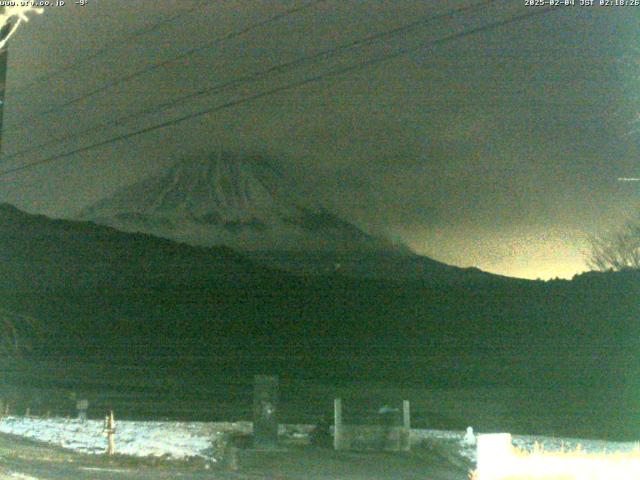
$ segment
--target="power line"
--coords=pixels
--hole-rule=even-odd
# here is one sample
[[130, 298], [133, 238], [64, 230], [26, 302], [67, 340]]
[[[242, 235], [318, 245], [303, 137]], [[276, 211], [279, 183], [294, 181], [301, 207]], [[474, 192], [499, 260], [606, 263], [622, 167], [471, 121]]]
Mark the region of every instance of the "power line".
[[186, 9], [162, 19], [152, 25], [144, 27], [104, 47], [85, 57], [76, 60], [58, 69], [42, 75], [21, 86], [11, 93], [14, 95], [19, 95], [32, 93], [31, 88], [36, 84], [41, 83], [70, 70], [72, 70], [113, 50], [123, 45], [129, 44], [134, 39], [146, 35], [157, 30], [181, 17], [186, 16], [197, 10], [203, 5], [207, 5], [209, 2], [203, 1], [190, 8]]
[[151, 65], [136, 71], [128, 75], [106, 83], [82, 95], [76, 97], [52, 108], [29, 116], [19, 123], [28, 122], [39, 116], [46, 115], [75, 104], [92, 97], [104, 91], [109, 90], [114, 87], [128, 82], [136, 78], [161, 68], [166, 67], [181, 59], [188, 57], [198, 52], [209, 49], [221, 43], [242, 35], [273, 22], [280, 20], [294, 14], [308, 9], [320, 3], [326, 2], [328, 0], [312, 0], [304, 5], [292, 8], [263, 20], [259, 21], [239, 30], [228, 33], [204, 45], [194, 47], [172, 58]]
[[327, 72], [252, 95], [167, 121], [140, 129], [83, 147], [49, 157], [32, 163], [9, 169], [0, 172], [0, 177], [32, 168], [44, 164], [49, 163], [113, 143], [135, 137], [184, 122], [196, 118], [240, 105], [252, 101], [309, 84], [318, 82], [327, 78], [338, 76], [371, 66], [417, 51], [483, 32], [550, 12], [556, 7], [548, 7], [543, 9], [537, 9], [531, 12], [495, 22], [434, 40], [424, 45], [402, 49], [394, 53], [383, 55], [361, 62]]
[[352, 48], [371, 43], [384, 38], [393, 37], [412, 30], [431, 22], [463, 13], [471, 12], [496, 1], [497, 0], [484, 0], [474, 4], [449, 10], [440, 14], [424, 17], [419, 20], [388, 30], [376, 33], [335, 47], [329, 48], [308, 56], [304, 56], [290, 61], [219, 84], [208, 87], [170, 100], [150, 108], [141, 110], [89, 128], [53, 139], [37, 145], [33, 145], [1, 159], [5, 161], [45, 147], [51, 146], [64, 141], [70, 140], [106, 127], [117, 126], [124, 122], [158, 112], [179, 104], [187, 100], [221, 91], [227, 88], [238, 86], [245, 83], [255, 82], [273, 73], [279, 73], [308, 63], [317, 59], [326, 58]]

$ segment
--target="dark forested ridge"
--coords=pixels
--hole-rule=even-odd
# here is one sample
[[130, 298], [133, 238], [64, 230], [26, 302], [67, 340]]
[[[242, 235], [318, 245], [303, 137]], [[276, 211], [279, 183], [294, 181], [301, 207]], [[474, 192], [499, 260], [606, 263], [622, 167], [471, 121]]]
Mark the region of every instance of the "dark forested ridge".
[[297, 276], [259, 266], [226, 248], [197, 248], [140, 234], [129, 234], [89, 223], [63, 221], [28, 215], [9, 206], [0, 207], [0, 290], [3, 308], [41, 319], [44, 333], [37, 341], [36, 353], [50, 358], [105, 358], [117, 362], [150, 361], [184, 367], [239, 374], [268, 371], [289, 375], [339, 380], [357, 378], [450, 385], [540, 384], [560, 388], [569, 384], [610, 391], [619, 402], [637, 395], [640, 375], [638, 356], [640, 349], [640, 273], [632, 272], [582, 274], [570, 281], [537, 282], [493, 276], [462, 275], [454, 282], [352, 278], [339, 275]]

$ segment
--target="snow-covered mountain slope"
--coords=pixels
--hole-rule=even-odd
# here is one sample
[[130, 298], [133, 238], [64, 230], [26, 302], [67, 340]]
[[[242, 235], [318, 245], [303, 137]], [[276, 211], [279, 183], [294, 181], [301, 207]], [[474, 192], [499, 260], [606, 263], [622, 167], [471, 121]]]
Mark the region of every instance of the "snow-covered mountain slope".
[[377, 250], [391, 248], [387, 242], [371, 237], [357, 227], [330, 213], [320, 205], [297, 193], [296, 186], [261, 158], [239, 158], [228, 153], [221, 153], [204, 158], [182, 160], [167, 171], [126, 187], [82, 211], [79, 218], [111, 226], [126, 231], [147, 233], [196, 245], [224, 245], [243, 251], [283, 250], [288, 251], [338, 251]]
[[309, 196], [301, 193], [297, 184], [275, 169], [267, 159], [256, 157], [241, 157], [221, 152], [207, 157], [181, 160], [165, 171], [128, 186], [82, 211], [79, 220], [88, 220], [127, 232], [139, 232], [199, 246], [226, 246], [240, 252], [261, 264], [298, 274], [313, 275], [338, 273], [357, 277], [433, 279], [448, 281], [488, 275], [475, 269], [460, 269], [414, 254], [405, 247], [382, 238], [376, 238], [330, 212]]

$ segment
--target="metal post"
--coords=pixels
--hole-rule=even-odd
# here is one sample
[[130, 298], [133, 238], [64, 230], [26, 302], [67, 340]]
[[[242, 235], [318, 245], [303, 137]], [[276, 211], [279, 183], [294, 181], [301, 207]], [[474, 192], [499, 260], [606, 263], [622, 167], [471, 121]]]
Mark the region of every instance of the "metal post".
[[84, 399], [83, 399], [76, 401], [77, 416], [78, 420], [84, 423], [87, 419], [87, 412], [89, 404], [88, 400]]
[[343, 426], [342, 423], [342, 408], [341, 399], [337, 398], [334, 401], [334, 449], [339, 451], [342, 447]]
[[278, 376], [256, 375], [254, 378], [254, 407], [253, 424], [254, 446], [258, 448], [273, 448], [277, 447], [278, 437], [278, 423], [277, 414], [278, 392]]
[[114, 415], [113, 411], [110, 411], [110, 414], [105, 418], [104, 433], [107, 437], [108, 441], [107, 452], [108, 455], [114, 455], [116, 451], [115, 444], [115, 432], [116, 434]]
[[410, 402], [407, 400], [403, 400], [403, 425], [400, 431], [399, 440], [400, 445], [399, 446], [400, 450], [406, 451], [410, 451], [410, 435], [411, 431], [410, 412]]
[[403, 424], [404, 428], [409, 429], [411, 428], [410, 415], [410, 403], [408, 400], [404, 400], [403, 403]]

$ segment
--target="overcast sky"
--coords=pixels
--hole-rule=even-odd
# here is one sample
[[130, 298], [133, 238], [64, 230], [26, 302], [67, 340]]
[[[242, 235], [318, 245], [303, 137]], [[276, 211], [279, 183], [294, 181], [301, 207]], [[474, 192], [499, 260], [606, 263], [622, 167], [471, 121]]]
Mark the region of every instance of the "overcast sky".
[[[586, 235], [616, 226], [640, 210], [640, 182], [618, 181], [618, 177], [640, 177], [634, 115], [640, 108], [640, 7], [568, 7], [483, 31], [481, 26], [536, 11], [521, 1], [497, 1], [349, 49], [264, 75], [231, 89], [179, 102], [173, 107], [112, 126], [97, 127], [109, 121], [227, 81], [461, 7], [474, 4], [471, 0], [457, 1], [396, 0], [256, 1], [89, 0], [86, 6], [51, 7], [22, 26], [10, 44], [0, 172], [214, 106], [233, 101], [405, 49], [410, 51], [388, 60], [309, 83], [55, 161], [0, 177], [0, 198], [31, 212], [66, 217], [118, 188], [186, 156], [199, 155], [215, 149], [268, 154], [337, 213], [368, 230], [406, 242], [415, 251], [452, 264], [529, 278], [569, 277], [585, 268], [582, 255]], [[93, 133], [38, 149], [33, 146], [95, 126]], [[136, 72], [196, 47], [200, 50], [141, 75]], [[182, 11], [181, 15], [143, 35], [126, 38]], [[435, 40], [477, 29], [482, 31], [439, 43]], [[106, 85], [112, 86], [82, 100], [76, 99]]]

